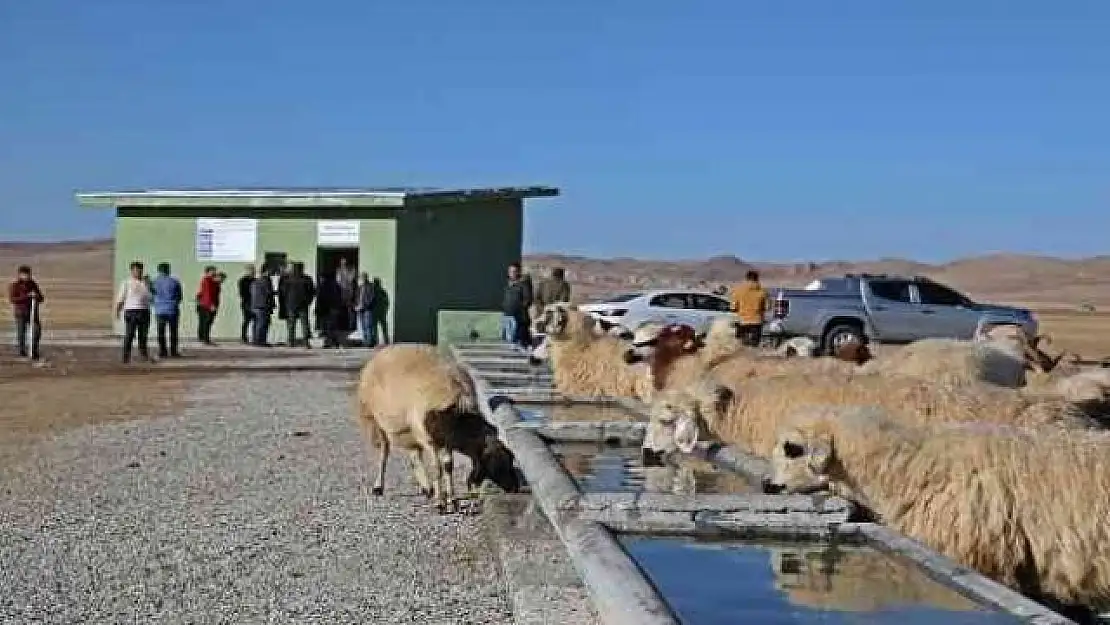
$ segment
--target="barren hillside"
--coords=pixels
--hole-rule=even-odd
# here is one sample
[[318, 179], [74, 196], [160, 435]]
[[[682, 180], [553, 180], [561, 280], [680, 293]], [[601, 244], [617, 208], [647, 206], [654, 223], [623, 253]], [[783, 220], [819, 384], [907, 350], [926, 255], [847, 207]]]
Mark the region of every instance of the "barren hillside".
[[[776, 285], [802, 285], [816, 277], [851, 272], [923, 274], [960, 288], [976, 298], [1001, 302], [1025, 303], [1040, 308], [1075, 309], [1085, 302], [1100, 307], [1110, 307], [1110, 256], [1073, 260], [1021, 255], [993, 255], [963, 259], [940, 265], [931, 265], [904, 259], [881, 259], [872, 261], [786, 264], [748, 262], [730, 255], [702, 260], [654, 261], [627, 258], [601, 259], [545, 254], [526, 256], [525, 263], [528, 270], [543, 275], [551, 266], [564, 266], [576, 290], [576, 299], [586, 299], [617, 291], [660, 285], [712, 286], [740, 281], [747, 270], [753, 267], [763, 273], [765, 283]], [[83, 299], [107, 298], [110, 287], [111, 240], [88, 240], [50, 243], [0, 242], [0, 261], [12, 274], [19, 263], [33, 264], [44, 287]]]

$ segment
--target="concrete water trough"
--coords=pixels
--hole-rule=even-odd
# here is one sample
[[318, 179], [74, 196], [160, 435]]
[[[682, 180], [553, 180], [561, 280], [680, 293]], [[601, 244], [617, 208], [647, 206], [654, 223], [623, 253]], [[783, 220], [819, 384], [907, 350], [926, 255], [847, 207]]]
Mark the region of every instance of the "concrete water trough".
[[991, 582], [960, 586], [940, 581], [924, 564], [860, 533], [832, 534], [822, 541], [800, 535], [793, 538], [716, 535], [665, 536], [636, 534], [618, 534], [619, 543], [651, 581], [683, 625], [722, 625], [736, 623], [818, 623], [981, 624], [1024, 623], [1031, 616], [1048, 617], [1043, 608], [1021, 597], [999, 595]]
[[[1071, 623], [1054, 612], [880, 525], [854, 523], [856, 506], [838, 497], [762, 494], [756, 486], [768, 468], [765, 460], [730, 448], [700, 447], [696, 455], [676, 459], [677, 466], [649, 468], [659, 474], [651, 478], [639, 458], [646, 417], [643, 407], [624, 400], [593, 402], [559, 398], [552, 390], [518, 387], [508, 396], [478, 379], [483, 411], [517, 459], [535, 501], [564, 547], [603, 625], [692, 625], [745, 622], [774, 623], [872, 623], [946, 621], [957, 623]], [[613, 412], [628, 417], [614, 421]]]

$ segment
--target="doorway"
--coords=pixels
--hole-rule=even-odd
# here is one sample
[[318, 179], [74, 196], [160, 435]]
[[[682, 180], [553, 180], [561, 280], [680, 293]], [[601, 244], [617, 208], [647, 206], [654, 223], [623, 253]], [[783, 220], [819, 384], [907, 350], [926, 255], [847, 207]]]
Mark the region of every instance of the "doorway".
[[[318, 247], [316, 254], [316, 279], [318, 283], [335, 278], [336, 271], [340, 264], [340, 259], [346, 259], [347, 265], [357, 279], [359, 263], [359, 247]], [[340, 329], [346, 333], [351, 333], [357, 329], [357, 321], [352, 314], [340, 315]], [[318, 303], [316, 307], [317, 315], [317, 327], [322, 328], [320, 315], [326, 313]]]

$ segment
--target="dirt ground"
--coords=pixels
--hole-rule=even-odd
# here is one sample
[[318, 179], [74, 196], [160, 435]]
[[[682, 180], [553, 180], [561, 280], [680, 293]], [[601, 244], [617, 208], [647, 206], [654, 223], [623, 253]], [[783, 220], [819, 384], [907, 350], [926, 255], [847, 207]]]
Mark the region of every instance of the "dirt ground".
[[1042, 333], [1049, 335], [1052, 341], [1048, 349], [1051, 354], [1061, 350], [1080, 355], [1084, 360], [1097, 360], [1110, 359], [1110, 313], [1099, 312], [1039, 311], [1037, 315], [1040, 321]]
[[[171, 416], [182, 410], [187, 400], [187, 387], [192, 382], [226, 374], [200, 366], [196, 367], [159, 368], [158, 364], [135, 362], [126, 366], [119, 362], [119, 349], [114, 347], [43, 347], [45, 366], [33, 366], [24, 359], [17, 358], [12, 348], [5, 349], [0, 356], [0, 395], [6, 399], [0, 403], [0, 465], [17, 460], [30, 442], [41, 437], [55, 435], [69, 429], [88, 425]], [[280, 356], [271, 351], [235, 349], [208, 351], [183, 360], [205, 361]]]

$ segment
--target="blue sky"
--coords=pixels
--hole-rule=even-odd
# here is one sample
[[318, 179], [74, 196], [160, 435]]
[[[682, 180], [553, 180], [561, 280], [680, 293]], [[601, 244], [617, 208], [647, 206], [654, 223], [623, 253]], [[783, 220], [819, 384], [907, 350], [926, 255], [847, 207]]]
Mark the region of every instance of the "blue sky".
[[564, 188], [563, 198], [533, 201], [527, 217], [526, 249], [606, 256], [693, 258], [725, 253], [760, 260], [902, 257], [936, 260], [1001, 250], [1075, 256], [1107, 253], [1110, 221], [1110, 6], [1105, 0], [756, 1], [568, 0], [553, 1], [192, 0], [0, 0], [0, 239], [101, 237], [110, 233], [110, 215], [75, 207], [72, 191], [136, 187], [269, 185], [424, 186], [554, 184]]

